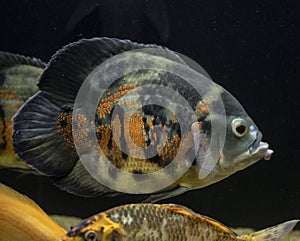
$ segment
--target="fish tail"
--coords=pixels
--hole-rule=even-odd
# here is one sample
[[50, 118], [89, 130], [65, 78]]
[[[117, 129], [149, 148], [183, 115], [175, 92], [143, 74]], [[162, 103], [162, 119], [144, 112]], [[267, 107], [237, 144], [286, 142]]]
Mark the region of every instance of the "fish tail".
[[81, 163], [78, 156], [73, 142], [72, 131], [72, 107], [64, 103], [57, 102], [53, 97], [43, 92], [38, 92], [25, 103], [15, 116], [13, 120], [14, 122], [13, 143], [16, 152], [22, 160], [39, 172], [52, 178], [53, 183], [61, 189], [78, 195], [91, 197], [100, 195], [113, 192], [99, 183], [92, 177], [88, 173]]
[[267, 228], [253, 233], [252, 234], [239, 236], [240, 239], [245, 240], [265, 241], [278, 241], [293, 229], [299, 220], [292, 220], [277, 225], [272, 227]]
[[60, 177], [68, 174], [75, 164], [77, 160], [77, 155], [75, 149], [65, 141], [67, 140], [71, 143], [71, 138], [70, 134], [72, 129], [70, 121], [70, 117], [68, 108], [55, 101], [45, 93], [38, 92], [25, 103], [19, 110], [13, 119], [13, 143], [15, 152], [19, 155], [20, 158], [30, 166], [36, 169], [41, 173], [48, 176], [56, 177]]

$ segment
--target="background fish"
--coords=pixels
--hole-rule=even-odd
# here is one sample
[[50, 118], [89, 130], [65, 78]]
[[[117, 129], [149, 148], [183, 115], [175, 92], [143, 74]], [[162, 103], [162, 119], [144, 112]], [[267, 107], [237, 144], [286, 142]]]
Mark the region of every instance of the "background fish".
[[167, 241], [172, 240], [205, 241], [220, 240], [224, 241], [229, 240], [233, 241], [236, 240], [277, 241], [287, 233], [292, 230], [299, 220], [293, 220], [247, 235], [238, 236], [230, 229], [217, 221], [205, 216], [200, 215], [185, 207], [171, 204], [131, 204], [114, 208], [93, 216], [85, 220], [70, 230], [60, 241], [92, 241], [110, 241], [114, 240], [123, 241], [144, 241], [148, 240]]
[[[176, 118], [171, 111], [154, 106], [141, 106], [140, 111], [133, 114], [133, 119], [129, 131], [140, 146], [148, 146], [151, 127], [155, 125], [159, 126], [167, 132], [167, 143], [155, 158], [138, 160], [123, 154], [113, 141], [110, 123], [113, 108], [119, 103], [120, 96], [126, 96], [126, 91], [149, 83], [163, 85], [174, 89], [188, 101], [198, 119], [193, 125], [193, 133], [199, 134], [201, 138], [197, 138], [200, 151], [196, 152], [199, 158], [177, 182], [156, 194], [151, 195], [146, 201], [151, 202], [181, 194], [188, 190], [200, 188], [221, 180], [236, 172], [245, 168], [263, 158], [269, 159], [273, 151], [269, 150], [267, 143], [261, 142], [262, 134], [235, 98], [220, 86], [213, 85], [218, 91], [214, 93], [214, 88], [208, 90], [207, 96], [202, 97], [181, 78], [161, 70], [157, 71], [151, 70], [128, 74], [117, 80], [104, 94], [98, 105], [96, 116], [95, 126], [99, 143], [105, 154], [119, 169], [134, 174], [147, 174], [165, 167], [171, 162], [178, 148], [178, 143], [183, 139]], [[82, 165], [75, 149], [72, 130], [72, 116], [74, 102], [79, 89], [89, 73], [105, 60], [120, 53], [131, 50], [145, 48], [161, 48], [160, 46], [139, 44], [126, 40], [103, 38], [95, 38], [88, 40], [84, 40], [68, 45], [54, 55], [41, 77], [39, 83], [39, 92], [25, 104], [14, 118], [14, 146], [21, 159], [42, 173], [53, 178], [55, 184], [63, 189], [78, 195], [91, 196], [116, 193], [117, 192], [101, 184], [92, 177]], [[209, 115], [207, 103], [219, 100], [223, 101], [226, 113], [226, 137], [225, 144], [212, 173], [204, 178], [199, 178], [199, 170], [206, 167], [203, 160], [206, 155], [211, 133], [211, 118], [219, 119], [222, 117]], [[99, 170], [100, 174], [114, 181], [119, 185], [123, 185], [129, 188], [140, 181], [133, 177], [127, 182], [118, 181], [119, 176], [112, 176], [103, 170]], [[137, 94], [134, 100], [125, 100], [124, 107], [127, 113], [132, 105], [139, 105], [139, 101], [146, 96], [141, 96]], [[170, 50], [168, 58], [178, 63], [187, 64]], [[189, 157], [190, 149], [186, 152], [180, 153], [183, 163]], [[77, 123], [85, 125], [85, 116], [79, 116]], [[115, 123], [120, 130], [121, 139], [124, 135], [121, 123]], [[96, 96], [98, 90], [94, 89], [91, 96]], [[82, 130], [81, 134], [85, 137], [86, 133]], [[175, 110], [181, 106], [174, 106]], [[208, 75], [202, 71], [202, 75]], [[173, 173], [165, 173], [166, 176]]]
[[26, 100], [38, 91], [37, 82], [38, 84], [38, 78], [47, 64], [36, 58], [25, 57], [25, 56], [0, 51], [0, 167], [28, 168], [30, 167], [20, 160], [13, 150], [12, 137], [12, 129], [13, 127], [12, 118]]
[[57, 241], [67, 232], [55, 222], [33, 201], [27, 197], [19, 193], [0, 183], [0, 240], [5, 241]]

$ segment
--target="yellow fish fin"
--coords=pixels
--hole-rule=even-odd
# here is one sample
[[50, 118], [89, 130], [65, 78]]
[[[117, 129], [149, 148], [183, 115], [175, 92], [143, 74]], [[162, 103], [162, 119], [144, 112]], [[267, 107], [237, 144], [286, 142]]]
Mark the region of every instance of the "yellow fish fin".
[[41, 240], [46, 241], [59, 240], [66, 232], [63, 228], [52, 219], [32, 200], [24, 195], [23, 195], [0, 183], [0, 240], [26, 240], [37, 241]]
[[277, 225], [272, 227], [267, 228], [253, 233], [251, 234], [239, 236], [240, 239], [242, 240], [246, 240], [265, 241], [277, 241], [279, 240], [292, 230], [299, 220], [292, 220]]
[[21, 194], [17, 192], [5, 185], [1, 183], [0, 184], [0, 200], [4, 201], [3, 202], [11, 200], [14, 201], [18, 200], [23, 205], [34, 209], [44, 213], [44, 211], [32, 200], [26, 196]]
[[175, 204], [163, 204], [166, 208], [172, 211], [183, 215], [196, 217], [197, 218], [204, 222], [209, 223], [219, 229], [224, 232], [235, 236], [236, 234], [229, 228], [223, 224], [218, 221], [203, 215], [201, 215], [188, 208], [187, 207]]
[[192, 210], [184, 206], [176, 204], [157, 204], [163, 206], [165, 208], [174, 212], [179, 213], [190, 216], [193, 215], [198, 214], [196, 213]]

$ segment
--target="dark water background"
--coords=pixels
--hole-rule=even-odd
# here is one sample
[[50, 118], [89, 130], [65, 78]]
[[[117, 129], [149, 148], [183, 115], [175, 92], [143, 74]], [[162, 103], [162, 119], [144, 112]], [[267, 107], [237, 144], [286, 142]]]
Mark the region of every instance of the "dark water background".
[[[300, 60], [299, 43], [299, 1], [274, 1], [264, 0], [242, 1], [213, 0], [207, 1], [170, 1], [152, 1], [150, 8], [149, 2], [140, 0], [132, 1], [100, 1], [90, 0], [91, 5], [99, 4], [98, 8], [84, 18], [70, 31], [66, 31], [66, 24], [81, 1], [63, 0], [0, 0], [0, 50], [38, 57], [47, 62], [55, 51], [67, 43], [84, 38], [103, 36], [126, 38], [145, 43], [157, 43], [188, 56], [198, 62], [210, 74], [214, 81], [220, 84], [236, 96], [263, 132], [265, 139], [276, 152], [270, 161], [262, 161], [218, 183], [203, 189], [189, 192], [181, 196], [170, 199], [165, 202], [182, 204], [231, 226], [245, 226], [260, 228], [281, 222], [289, 219], [300, 218], [300, 184], [299, 103]], [[12, 173], [0, 172], [0, 181], [31, 197], [43, 207], [48, 213], [70, 215], [85, 217], [119, 204], [135, 201], [136, 197], [90, 199], [77, 197], [64, 192], [51, 185], [47, 178]], [[153, 24], [144, 11], [151, 11], [151, 15], [159, 24]], [[85, 9], [89, 6], [89, 1], [85, 1]]]

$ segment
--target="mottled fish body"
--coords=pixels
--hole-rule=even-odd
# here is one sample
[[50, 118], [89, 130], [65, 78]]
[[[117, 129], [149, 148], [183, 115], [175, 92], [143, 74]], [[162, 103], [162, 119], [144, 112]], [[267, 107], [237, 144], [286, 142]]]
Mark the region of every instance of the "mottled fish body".
[[38, 91], [37, 82], [38, 84], [38, 79], [46, 65], [41, 60], [20, 55], [0, 51], [0, 167], [29, 168], [24, 162], [20, 161], [19, 157], [14, 153], [12, 140], [13, 124], [12, 117], [16, 114], [18, 110], [24, 103], [24, 102]]
[[217, 221], [205, 216], [200, 215], [185, 207], [171, 204], [131, 204], [120, 206], [90, 217], [71, 229], [60, 241], [148, 241], [152, 240], [159, 241], [168, 241], [172, 240], [189, 241], [236, 241], [241, 240], [254, 241], [276, 241], [283, 237], [287, 232], [291, 231], [298, 221], [298, 220], [289, 221], [270, 228], [247, 235], [238, 236], [229, 228]]
[[[147, 179], [144, 175], [163, 170], [162, 178], [173, 179], [173, 172], [166, 169], [176, 156], [180, 161], [174, 169], [184, 166], [191, 154], [197, 151], [195, 160], [191, 160], [191, 165], [183, 175], [168, 186], [155, 191], [147, 201], [154, 201], [178, 195], [188, 190], [200, 188], [221, 180], [236, 172], [245, 168], [263, 158], [269, 159], [272, 153], [267, 143], [261, 142], [262, 134], [237, 100], [227, 91], [215, 83], [209, 86], [202, 86], [205, 94], [201, 95], [181, 77], [163, 69], [142, 69], [125, 73], [117, 78], [112, 85], [104, 87], [110, 77], [106, 71], [101, 79], [93, 79], [91, 92], [84, 96], [84, 101], [89, 104], [95, 98], [100, 98], [93, 112], [93, 121], [89, 121], [86, 114], [77, 113], [74, 109], [76, 98], [83, 84], [98, 68], [101, 64], [115, 56], [130, 51], [144, 49], [165, 51], [165, 56], [150, 55], [156, 62], [172, 68], [178, 64], [188, 67], [187, 63], [175, 53], [159, 46], [135, 43], [127, 40], [104, 38], [94, 38], [81, 41], [67, 45], [53, 56], [39, 80], [39, 92], [29, 99], [14, 118], [14, 148], [22, 160], [42, 173], [53, 178], [56, 185], [69, 192], [85, 196], [93, 196], [118, 193], [115, 188], [102, 184], [84, 167], [76, 149], [74, 139], [80, 140], [80, 148], [83, 153], [90, 153], [99, 146], [103, 152], [99, 153], [99, 162], [103, 163], [106, 158], [119, 171], [112, 174], [110, 170], [97, 166], [93, 168], [102, 179], [108, 180], [129, 193], [144, 193], [131, 189]], [[218, 151], [214, 166], [208, 175], [199, 178], [199, 171], [206, 168], [204, 160], [207, 156], [212, 133], [211, 123], [225, 120], [226, 137], [223, 149]], [[176, 104], [177, 95], [171, 95], [163, 100], [166, 108], [153, 104], [147, 105], [141, 104], [154, 96], [159, 96], [159, 88], [151, 88], [151, 94], [141, 93], [141, 88], [154, 85], [168, 88], [184, 98], [193, 110], [191, 114], [182, 104]], [[210, 115], [209, 105], [222, 100], [226, 116]], [[188, 125], [186, 134], [181, 130], [178, 119], [181, 112], [188, 121], [195, 115], [195, 121]], [[125, 62], [134, 66], [146, 64], [148, 59], [127, 58]], [[145, 183], [144, 189], [160, 183], [158, 179]], [[151, 148], [158, 152], [155, 156], [147, 157], [145, 152]], [[90, 142], [91, 136], [90, 129], [95, 129], [96, 142]], [[113, 116], [114, 110], [121, 106], [123, 111]], [[165, 132], [164, 136], [156, 134], [156, 127]], [[201, 78], [209, 77], [204, 70], [200, 70]], [[120, 172], [129, 174], [125, 180], [121, 178]], [[135, 147], [145, 148], [137, 153]], [[182, 144], [184, 151], [178, 151]], [[121, 65], [114, 67], [116, 72]]]

